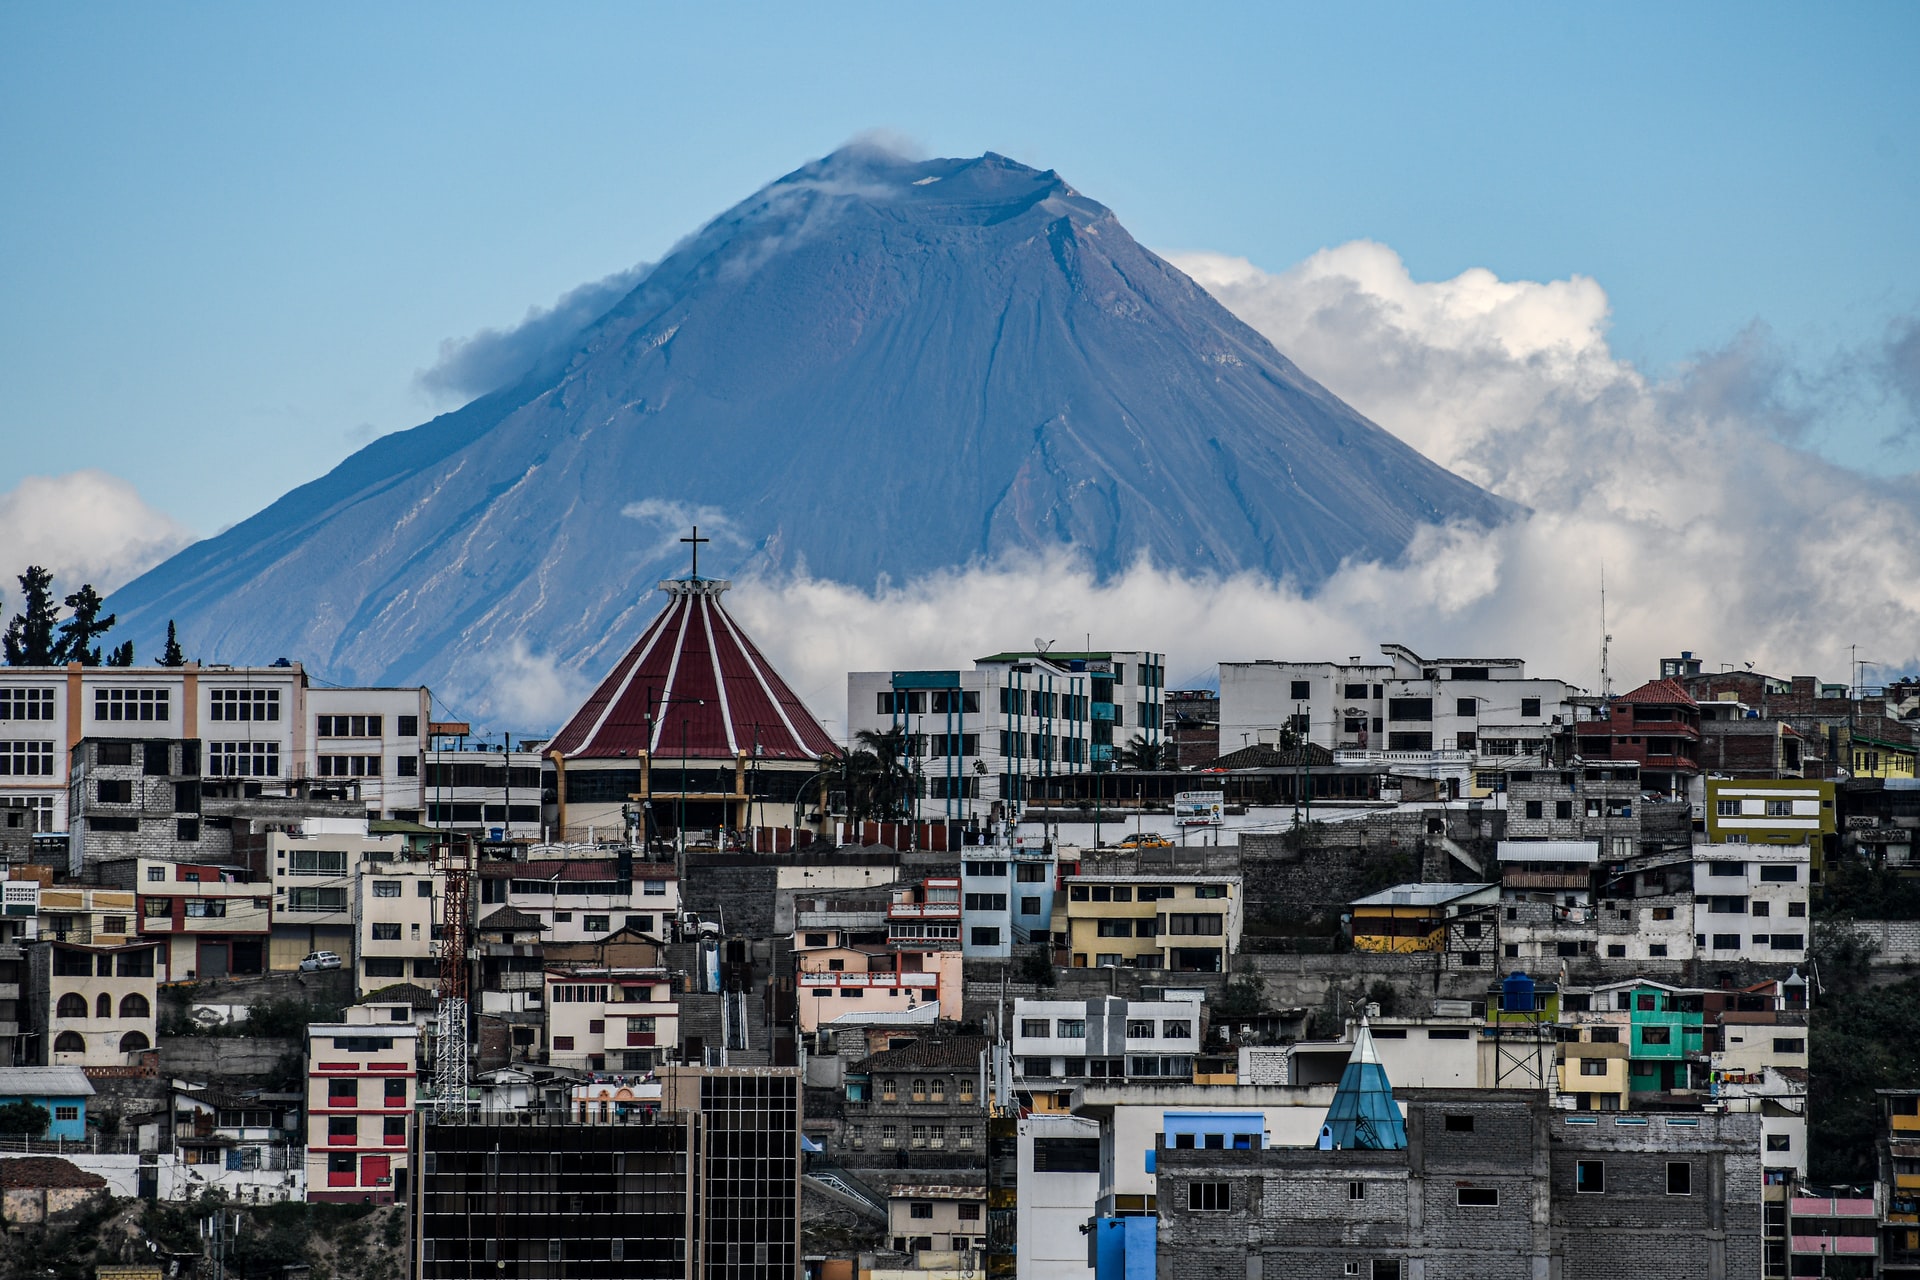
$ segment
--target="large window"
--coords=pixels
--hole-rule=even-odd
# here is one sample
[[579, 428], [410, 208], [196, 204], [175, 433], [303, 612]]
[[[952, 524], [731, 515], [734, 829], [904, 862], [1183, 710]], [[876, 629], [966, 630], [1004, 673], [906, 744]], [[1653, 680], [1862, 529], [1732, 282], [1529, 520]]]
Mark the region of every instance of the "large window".
[[288, 870], [290, 875], [301, 876], [345, 875], [347, 854], [343, 851], [293, 849], [288, 852]]
[[295, 888], [287, 891], [287, 910], [294, 912], [327, 912], [344, 911], [347, 906], [345, 888]]
[[358, 778], [378, 778], [382, 776], [382, 756], [377, 755], [322, 755], [317, 758], [318, 774], [323, 777]]
[[1599, 1194], [1605, 1192], [1605, 1173], [1604, 1162], [1597, 1160], [1579, 1160], [1575, 1166], [1575, 1191], [1584, 1194]]
[[1224, 1181], [1197, 1181], [1189, 1184], [1189, 1210], [1193, 1212], [1228, 1212], [1231, 1208], [1230, 1184]]
[[1388, 720], [1403, 722], [1429, 722], [1433, 719], [1432, 698], [1393, 698], [1388, 700]]
[[218, 777], [279, 777], [279, 744], [274, 742], [209, 742], [207, 748], [207, 774]]
[[316, 737], [378, 738], [382, 736], [383, 718], [379, 715], [319, 715], [316, 724]]
[[1168, 934], [1179, 936], [1218, 936], [1222, 934], [1222, 916], [1214, 913], [1171, 913], [1166, 917]]
[[0, 689], [0, 721], [50, 721], [54, 719], [54, 691], [49, 688], [15, 688], [11, 689]]
[[1100, 1140], [1096, 1138], [1043, 1137], [1034, 1139], [1034, 1172], [1095, 1173], [1100, 1172]]
[[54, 772], [53, 742], [49, 741], [0, 741], [0, 776], [52, 776]]
[[164, 722], [169, 720], [169, 690], [162, 688], [100, 688], [95, 690], [94, 720], [99, 721], [155, 721]]
[[279, 721], [280, 716], [280, 695], [277, 689], [215, 689], [210, 692], [210, 720], [218, 722]]

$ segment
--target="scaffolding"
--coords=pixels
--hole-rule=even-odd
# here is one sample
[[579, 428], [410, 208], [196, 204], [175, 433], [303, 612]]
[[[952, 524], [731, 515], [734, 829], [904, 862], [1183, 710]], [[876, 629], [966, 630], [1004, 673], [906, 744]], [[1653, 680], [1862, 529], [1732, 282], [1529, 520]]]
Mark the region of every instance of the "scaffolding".
[[470, 922], [469, 888], [472, 870], [472, 844], [462, 837], [439, 846], [444, 888], [432, 1111], [439, 1116], [465, 1112], [468, 1100], [468, 1011], [470, 994], [468, 961]]

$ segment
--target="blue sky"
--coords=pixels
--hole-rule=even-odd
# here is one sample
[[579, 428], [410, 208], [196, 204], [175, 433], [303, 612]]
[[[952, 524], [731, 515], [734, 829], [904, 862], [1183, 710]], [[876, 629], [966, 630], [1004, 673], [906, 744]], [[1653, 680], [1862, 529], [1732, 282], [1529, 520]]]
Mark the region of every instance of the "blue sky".
[[[1815, 398], [1873, 360], [1892, 323], [1920, 309], [1920, 7], [1911, 4], [1614, 6], [901, 6], [7, 5], [0, 9], [0, 378], [0, 493], [26, 478], [96, 465], [129, 478], [152, 504], [204, 534], [243, 517], [378, 434], [419, 423], [439, 408], [415, 381], [445, 340], [514, 321], [575, 285], [649, 258], [755, 187], [866, 129], [896, 130], [935, 154], [1001, 152], [1060, 172], [1154, 248], [1239, 254], [1272, 271], [1356, 237], [1384, 241], [1425, 281], [1484, 266], [1507, 278], [1595, 277], [1612, 297], [1614, 351], [1657, 374], [1763, 324]], [[1895, 404], [1847, 391], [1817, 418], [1809, 441], [1828, 456], [1863, 468], [1908, 471], [1920, 461]]]

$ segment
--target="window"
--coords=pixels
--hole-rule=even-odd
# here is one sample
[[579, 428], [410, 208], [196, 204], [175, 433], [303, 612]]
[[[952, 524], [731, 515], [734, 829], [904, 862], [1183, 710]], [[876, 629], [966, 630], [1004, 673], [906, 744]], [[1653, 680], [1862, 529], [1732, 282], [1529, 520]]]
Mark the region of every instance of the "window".
[[1427, 722], [1433, 719], [1432, 698], [1390, 698], [1388, 702], [1388, 720], [1407, 722]]
[[99, 721], [169, 721], [169, 689], [146, 689], [102, 688], [95, 690], [94, 720]]
[[1650, 1045], [1668, 1045], [1672, 1043], [1670, 1027], [1662, 1027], [1649, 1026], [1641, 1028], [1641, 1039], [1643, 1044]]
[[217, 689], [210, 692], [210, 719], [214, 721], [234, 722], [253, 721], [279, 721], [279, 690], [263, 689]]
[[1521, 698], [1520, 713], [1523, 717], [1536, 718], [1542, 714], [1541, 707], [1541, 698]]
[[1220, 936], [1223, 932], [1221, 914], [1176, 913], [1167, 915], [1167, 934], [1179, 936]]
[[322, 755], [317, 758], [319, 776], [347, 778], [378, 778], [382, 776], [383, 758], [378, 755]]
[[1544, 812], [1543, 801], [1533, 800], [1524, 801], [1524, 814], [1527, 819], [1542, 819]]
[[328, 1118], [328, 1135], [329, 1141], [340, 1139], [351, 1141], [357, 1139], [357, 1116], [333, 1116]]
[[373, 886], [373, 898], [399, 898], [401, 894], [401, 884], [397, 881], [374, 881]]
[[933, 1206], [931, 1202], [910, 1202], [909, 1209], [909, 1218], [930, 1220], [933, 1215]]
[[401, 928], [398, 922], [373, 922], [371, 926], [371, 938], [376, 941], [398, 941], [401, 937]]
[[218, 777], [279, 777], [279, 744], [274, 742], [208, 742], [207, 747], [207, 775]]
[[1741, 815], [1741, 804], [1740, 800], [1718, 799], [1715, 803], [1715, 817], [1736, 817]]
[[1575, 1166], [1575, 1191], [1581, 1194], [1600, 1194], [1605, 1192], [1605, 1177], [1604, 1162], [1599, 1160], [1578, 1160]]
[[[1084, 1039], [1086, 1034], [1085, 1019], [1059, 1019], [1055, 1025], [1055, 1034], [1062, 1038]], [[1040, 1020], [1038, 1024], [1043, 1030], [1038, 1034], [1045, 1034], [1046, 1021]]]
[[1605, 1076], [1607, 1072], [1607, 1060], [1603, 1058], [1580, 1058], [1580, 1075], [1585, 1076]]
[[1192, 1023], [1187, 1020], [1167, 1020], [1162, 1022], [1161, 1029], [1162, 1038], [1189, 1038], [1192, 1034]]
[[558, 1051], [572, 1051], [575, 1046], [574, 1036], [554, 1036], [553, 1041], [553, 1048]]
[[975, 926], [970, 929], [970, 940], [972, 945], [979, 946], [999, 946], [1001, 935], [1001, 929], [997, 926]]
[[1791, 1150], [1791, 1139], [1789, 1134], [1777, 1133], [1766, 1135], [1766, 1149], [1771, 1152], [1781, 1152]]
[[1499, 1203], [1499, 1191], [1494, 1188], [1460, 1187], [1456, 1191], [1456, 1204], [1463, 1207], [1497, 1207]]
[[1714, 934], [1712, 940], [1712, 949], [1719, 950], [1739, 950], [1741, 945], [1741, 937], [1737, 934]]
[[1126, 1028], [1126, 1034], [1128, 1038], [1156, 1038], [1156, 1024], [1151, 1020], [1128, 1020]]
[[1230, 1184], [1223, 1181], [1207, 1181], [1189, 1183], [1189, 1210], [1193, 1212], [1229, 1212], [1231, 1207]]
[[1774, 1037], [1773, 1042], [1773, 1052], [1785, 1054], [1804, 1054], [1806, 1050], [1806, 1040], [1802, 1037]]
[[70, 1030], [61, 1032], [56, 1038], [53, 1046], [54, 1052], [84, 1052], [86, 1048], [85, 1040], [79, 1033]]
[[1297, 702], [1310, 700], [1312, 695], [1311, 690], [1311, 682], [1306, 680], [1292, 680], [1290, 684], [1290, 699]]
[[358, 1080], [354, 1078], [333, 1078], [328, 1080], [328, 1104], [347, 1103], [358, 1103]]
[[1446, 1132], [1474, 1132], [1475, 1126], [1475, 1117], [1471, 1115], [1453, 1114], [1446, 1114], [1444, 1119]]
[[589, 934], [604, 934], [610, 931], [610, 917], [606, 915], [590, 915], [583, 916], [583, 929]]
[[30, 688], [26, 689], [0, 689], [0, 721], [24, 721], [33, 720], [50, 721], [54, 719], [54, 691], [50, 688]]
[[1683, 1161], [1669, 1161], [1667, 1165], [1667, 1195], [1691, 1196], [1691, 1162]]
[[1707, 863], [1708, 875], [1718, 877], [1740, 877], [1745, 875], [1745, 862], [1717, 860]]
[[19, 741], [0, 741], [0, 776], [53, 776], [53, 742]]
[[1784, 883], [1797, 883], [1797, 867], [1790, 865], [1762, 865], [1760, 873], [1760, 877], [1763, 882]]
[[1100, 1138], [1082, 1138], [1046, 1137], [1034, 1139], [1034, 1167], [1036, 1172], [1096, 1173], [1100, 1172]]
[[78, 994], [70, 992], [61, 996], [56, 1005], [56, 1016], [62, 1018], [74, 1018], [85, 1019], [88, 1015], [88, 1007], [86, 999]]
[[[1026, 1018], [1021, 1020], [1021, 1035], [1032, 1037], [1047, 1037], [1050, 1033], [1049, 1021], [1045, 1019]], [[1083, 1033], [1084, 1035], [1084, 1023], [1082, 1023]]]
[[1365, 1199], [1366, 1185], [1364, 1181], [1353, 1180], [1348, 1182], [1348, 1197], [1351, 1202]]

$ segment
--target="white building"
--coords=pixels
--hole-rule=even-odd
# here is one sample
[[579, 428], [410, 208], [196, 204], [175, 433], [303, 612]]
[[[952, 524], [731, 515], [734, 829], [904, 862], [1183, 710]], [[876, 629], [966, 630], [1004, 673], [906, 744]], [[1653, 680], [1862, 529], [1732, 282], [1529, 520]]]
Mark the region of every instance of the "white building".
[[952, 820], [987, 819], [999, 800], [1003, 815], [1046, 793], [1047, 778], [1111, 768], [1115, 750], [1127, 746], [1137, 734], [1150, 743], [1162, 742], [1165, 655], [1146, 651], [1053, 652], [1009, 652], [978, 659], [972, 670], [855, 672], [848, 676], [848, 732], [852, 741], [861, 732], [904, 731], [908, 736], [910, 764], [919, 782], [922, 815]]
[[444, 875], [441, 866], [435, 862], [363, 858], [357, 865], [352, 901], [354, 937], [352, 960], [358, 997], [398, 982], [410, 981], [431, 988], [438, 982], [440, 924], [444, 902]]
[[405, 855], [404, 839], [399, 836], [369, 836], [364, 819], [309, 818], [301, 821], [299, 831], [268, 831], [267, 848], [273, 900], [268, 965], [273, 970], [293, 970], [310, 951], [334, 951], [346, 963], [354, 962], [354, 901], [361, 863], [369, 858], [392, 861]]
[[312, 1025], [308, 1028], [306, 1103], [306, 1182], [309, 1201], [390, 1203], [395, 1192], [395, 1173], [407, 1165], [409, 1127], [417, 1086], [416, 1028], [410, 1024], [374, 1025], [365, 1021]]
[[120, 1068], [139, 1064], [138, 1055], [155, 1048], [157, 1032], [155, 945], [146, 941], [105, 947], [47, 940], [29, 949], [28, 1001], [31, 1047], [26, 1057], [40, 1065], [92, 1068]]
[[[533, 749], [509, 750], [504, 742], [497, 748], [469, 741], [464, 732], [452, 733], [444, 730], [466, 730], [464, 724], [437, 724], [426, 754], [423, 783], [426, 822], [433, 826], [495, 839], [542, 840], [547, 836], [541, 820], [542, 792], [542, 756]], [[609, 830], [608, 837], [621, 833]]]
[[1385, 752], [1397, 761], [1413, 763], [1432, 753], [1462, 751], [1488, 783], [1506, 767], [1538, 763], [1558, 725], [1572, 723], [1572, 697], [1580, 690], [1564, 681], [1527, 676], [1522, 658], [1424, 658], [1398, 643], [1381, 645], [1386, 662], [1367, 663], [1356, 654], [1344, 663], [1264, 660], [1220, 663], [1220, 746], [1223, 753], [1256, 743], [1274, 743], [1285, 728], [1329, 750]]
[[480, 881], [481, 912], [502, 904], [541, 921], [544, 941], [549, 945], [598, 940], [615, 931], [628, 927], [662, 940], [669, 938], [680, 907], [679, 881], [672, 865], [635, 859], [624, 865], [629, 879], [622, 881], [623, 862], [610, 849], [594, 846], [534, 845], [529, 859], [490, 869]]
[[1013, 1017], [1013, 1067], [1017, 1086], [1029, 1090], [1055, 1091], [1080, 1080], [1191, 1080], [1194, 1056], [1203, 1041], [1205, 1011], [1203, 992], [1168, 992], [1159, 1000], [1130, 1001], [1113, 996], [1082, 1001], [1016, 999]]
[[417, 820], [423, 816], [419, 774], [430, 694], [423, 688], [361, 689], [311, 688], [301, 664], [239, 667], [192, 663], [179, 667], [0, 667], [0, 807], [27, 810], [37, 831], [72, 831], [83, 846], [85, 829], [75, 827], [69, 804], [69, 750], [84, 738], [199, 742], [197, 771], [207, 779], [283, 780], [336, 778], [356, 783], [373, 816]]
[[1695, 944], [1700, 960], [1745, 960], [1760, 963], [1805, 964], [1810, 932], [1809, 904], [1810, 852], [1807, 845], [1705, 844], [1693, 846]]
[[1055, 880], [1055, 859], [1049, 842], [1039, 839], [1008, 846], [968, 847], [962, 850], [962, 912], [960, 940], [966, 958], [1010, 958], [1016, 949], [1049, 943]]
[[1085, 1227], [1101, 1187], [1101, 1126], [1094, 1119], [1037, 1113], [1018, 1120], [1017, 1280], [1091, 1280]]
[[546, 1001], [549, 1062], [551, 1066], [594, 1071], [645, 1072], [680, 1055], [679, 1009], [669, 973], [662, 967], [576, 965], [546, 971]]

